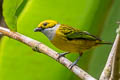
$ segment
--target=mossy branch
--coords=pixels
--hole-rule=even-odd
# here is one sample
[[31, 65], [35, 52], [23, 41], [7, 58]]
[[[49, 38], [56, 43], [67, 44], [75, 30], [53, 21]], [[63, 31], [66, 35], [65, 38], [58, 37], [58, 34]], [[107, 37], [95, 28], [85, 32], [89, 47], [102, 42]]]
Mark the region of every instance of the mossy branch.
[[59, 55], [59, 54], [45, 45], [35, 40], [21, 34], [17, 32], [10, 31], [10, 30], [6, 28], [0, 27], [0, 32], [4, 35], [12, 38], [23, 43], [27, 45], [33, 49], [36, 49], [36, 51], [44, 54], [49, 56], [60, 63], [61, 64], [62, 64], [67, 68], [70, 70], [80, 78], [84, 80], [97, 80], [94, 78], [86, 72], [77, 66], [73, 66], [71, 70], [70, 67], [70, 65], [73, 63], [66, 58], [64, 57], [59, 58], [59, 60], [57, 60], [57, 59]]

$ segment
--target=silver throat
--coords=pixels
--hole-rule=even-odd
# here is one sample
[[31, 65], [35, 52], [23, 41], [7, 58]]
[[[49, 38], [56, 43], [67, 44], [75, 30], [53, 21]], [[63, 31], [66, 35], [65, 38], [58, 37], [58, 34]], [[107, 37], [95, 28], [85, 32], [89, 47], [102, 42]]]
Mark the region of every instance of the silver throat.
[[56, 33], [56, 30], [59, 28], [60, 24], [55, 25], [54, 27], [45, 29], [41, 31], [43, 34], [47, 36], [49, 40], [52, 40], [54, 37]]

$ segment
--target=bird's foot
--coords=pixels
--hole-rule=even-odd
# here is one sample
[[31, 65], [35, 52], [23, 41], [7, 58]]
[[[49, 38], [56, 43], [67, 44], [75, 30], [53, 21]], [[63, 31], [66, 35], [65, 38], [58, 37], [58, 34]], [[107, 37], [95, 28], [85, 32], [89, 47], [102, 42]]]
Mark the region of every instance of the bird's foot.
[[62, 57], [63, 57], [67, 54], [69, 54], [69, 52], [63, 52], [65, 53], [60, 53], [57, 59], [58, 60]]
[[78, 62], [80, 58], [81, 55], [78, 56], [80, 57], [76, 58], [78, 59], [74, 61], [69, 67], [70, 71], [74, 65], [75, 66]]
[[69, 67], [70, 71], [72, 68], [72, 67], [76, 65], [77, 63], [75, 60]]

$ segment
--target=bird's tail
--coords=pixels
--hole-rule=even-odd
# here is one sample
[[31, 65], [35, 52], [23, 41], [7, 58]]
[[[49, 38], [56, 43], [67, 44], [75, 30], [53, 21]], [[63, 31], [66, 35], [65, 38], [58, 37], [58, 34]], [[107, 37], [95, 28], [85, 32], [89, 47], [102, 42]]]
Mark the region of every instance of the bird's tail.
[[114, 43], [108, 42], [101, 42], [96, 44], [103, 44], [112, 45]]

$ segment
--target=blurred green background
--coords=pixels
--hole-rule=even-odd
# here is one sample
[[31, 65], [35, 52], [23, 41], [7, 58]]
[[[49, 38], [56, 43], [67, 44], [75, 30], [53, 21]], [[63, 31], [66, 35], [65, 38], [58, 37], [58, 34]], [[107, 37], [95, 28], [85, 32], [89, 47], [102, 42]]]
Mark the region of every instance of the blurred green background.
[[[116, 21], [120, 20], [120, 4], [119, 6], [120, 0], [3, 0], [3, 15], [6, 22], [8, 26], [11, 30], [17, 31], [23, 34], [41, 42], [45, 44], [51, 48], [59, 52], [63, 52], [53, 46], [49, 41], [43, 34], [39, 33], [34, 33], [33, 29], [34, 30], [40, 22], [41, 21], [48, 19], [52, 19], [57, 21], [62, 24], [67, 24], [80, 29], [85, 30], [95, 35], [100, 37], [104, 40], [106, 41], [113, 42], [116, 34], [115, 32], [117, 27]], [[3, 37], [0, 43], [0, 80], [48, 80], [46, 79], [53, 80], [78, 80], [80, 79], [62, 65], [58, 63], [54, 60], [47, 56], [33, 51], [32, 49], [25, 45], [15, 40], [11, 39], [7, 37]], [[106, 61], [111, 48], [111, 46], [104, 45], [96, 48], [97, 49], [90, 50], [83, 55], [80, 60], [78, 65], [83, 69], [96, 78], [99, 78]], [[66, 56], [72, 61], [74, 61], [78, 55], [79, 54], [71, 54]]]

